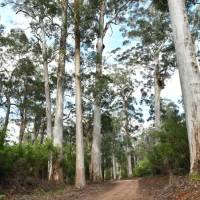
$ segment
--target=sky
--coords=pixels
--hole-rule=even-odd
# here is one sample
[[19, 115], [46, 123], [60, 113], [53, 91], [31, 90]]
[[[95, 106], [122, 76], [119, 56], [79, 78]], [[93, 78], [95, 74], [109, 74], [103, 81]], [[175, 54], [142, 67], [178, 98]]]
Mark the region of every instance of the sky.
[[[29, 23], [28, 19], [23, 16], [23, 14], [16, 14], [11, 8], [7, 6], [8, 7], [0, 7], [0, 24], [2, 24], [6, 26], [7, 30], [18, 27], [19, 28], [23, 29], [28, 34], [26, 35], [30, 35]], [[181, 99], [181, 91], [179, 78], [178, 71], [176, 71], [172, 77], [166, 81], [166, 85], [161, 94], [161, 98], [169, 99], [176, 103]], [[122, 46], [123, 39], [119, 30], [119, 27], [115, 25], [112, 25], [112, 29], [109, 29], [109, 30], [106, 35], [104, 42], [105, 46], [104, 55], [109, 58], [110, 52], [115, 49]], [[19, 129], [16, 125], [11, 123], [9, 126], [11, 133], [15, 133], [19, 131]], [[17, 138], [16, 134], [14, 134], [15, 136], [11, 138]], [[0, 3], [4, 2], [2, 1], [4, 0], [0, 0]], [[148, 123], [146, 123], [145, 126], [148, 126]], [[147, 112], [146, 115], [148, 114]]]

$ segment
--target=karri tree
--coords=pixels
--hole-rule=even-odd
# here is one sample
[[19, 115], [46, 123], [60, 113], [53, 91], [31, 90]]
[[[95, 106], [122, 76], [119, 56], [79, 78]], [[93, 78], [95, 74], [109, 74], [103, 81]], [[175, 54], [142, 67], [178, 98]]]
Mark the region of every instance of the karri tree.
[[81, 42], [80, 23], [80, 14], [82, 5], [80, 0], [74, 0], [74, 19], [75, 29], [74, 27], [75, 33], [75, 84], [76, 90], [75, 88], [76, 110], [76, 184], [75, 182], [76, 187], [80, 188], [84, 187], [86, 183], [85, 178], [84, 154], [83, 133], [83, 129], [82, 118], [83, 120], [82, 113], [82, 96], [81, 85], [80, 64], [80, 46]]
[[185, 0], [177, 1], [179, 0], [168, 0], [169, 9], [172, 25], [174, 40], [176, 51], [177, 62], [179, 70], [180, 79], [182, 91], [184, 106], [186, 115], [186, 119], [188, 135], [190, 151], [190, 173], [200, 174], [200, 147], [199, 143], [200, 133], [199, 129], [200, 113], [200, 89], [199, 91], [200, 85], [200, 76], [199, 67], [196, 60], [195, 51], [192, 41], [191, 34], [189, 30], [188, 18], [185, 4]]

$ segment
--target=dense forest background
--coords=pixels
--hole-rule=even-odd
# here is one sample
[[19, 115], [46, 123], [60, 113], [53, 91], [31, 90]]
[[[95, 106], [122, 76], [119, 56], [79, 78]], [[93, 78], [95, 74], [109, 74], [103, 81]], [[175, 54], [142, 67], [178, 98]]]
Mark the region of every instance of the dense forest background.
[[[19, 27], [11, 28], [5, 24], [0, 24], [0, 159], [0, 184], [2, 188], [13, 184], [17, 187], [26, 186], [36, 182], [47, 181], [59, 183], [75, 184], [79, 188], [84, 187], [87, 181], [100, 182], [104, 180], [113, 180], [137, 176], [160, 175], [184, 175], [190, 173], [192, 177], [198, 177], [200, 170], [199, 115], [200, 111], [199, 96], [199, 46], [200, 6], [197, 1], [172, 0], [166, 1], [152, 0], [145, 1], [127, 0], [62, 0], [58, 1], [50, 0], [6, 0], [0, 3], [3, 10], [12, 9], [16, 16], [20, 15], [29, 26], [26, 30]], [[162, 92], [170, 82], [171, 78], [178, 70], [183, 97], [178, 103], [162, 97]], [[105, 54], [105, 48], [117, 45], [109, 43], [109, 39], [116, 30], [122, 45]], [[172, 94], [175, 86], [171, 85]]]

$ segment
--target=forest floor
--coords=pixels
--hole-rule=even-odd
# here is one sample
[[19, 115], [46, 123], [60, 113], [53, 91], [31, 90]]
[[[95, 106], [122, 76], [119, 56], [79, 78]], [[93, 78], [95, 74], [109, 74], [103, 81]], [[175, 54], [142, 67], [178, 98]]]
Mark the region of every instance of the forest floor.
[[200, 182], [190, 182], [187, 178], [183, 177], [179, 177], [175, 178], [175, 182], [169, 186], [168, 182], [168, 177], [150, 177], [148, 178], [137, 178], [130, 180], [123, 180], [112, 182], [105, 182], [101, 184], [92, 184], [87, 186], [82, 190], [75, 189], [74, 187], [67, 186], [63, 188], [52, 191], [45, 192], [44, 190], [37, 190], [29, 194], [24, 195], [20, 194], [15, 195], [13, 194], [7, 196], [6, 200], [200, 200]]

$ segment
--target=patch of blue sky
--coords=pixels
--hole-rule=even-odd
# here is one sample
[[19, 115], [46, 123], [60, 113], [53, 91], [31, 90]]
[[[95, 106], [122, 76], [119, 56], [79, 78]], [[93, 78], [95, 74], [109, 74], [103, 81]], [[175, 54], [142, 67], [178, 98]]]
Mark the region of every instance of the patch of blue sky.
[[[13, 19], [14, 13], [12, 9], [11, 10], [10, 6], [5, 6], [7, 7], [0, 7], [0, 23], [6, 26], [7, 28], [7, 26], [11, 26], [13, 23]], [[2, 2], [2, 0], [0, 0], [0, 5]]]
[[[104, 55], [106, 57], [106, 61], [110, 64], [112, 64], [114, 60], [113, 58], [113, 54], [111, 54], [111, 51], [118, 48], [121, 48], [121, 52], [122, 52], [128, 48], [127, 46], [123, 46], [123, 42], [125, 39], [120, 31], [121, 26], [117, 25], [112, 25], [112, 28], [110, 28], [105, 37], [104, 42], [105, 46]], [[5, 7], [0, 7], [0, 24], [2, 24], [6, 26], [8, 30], [11, 28], [17, 28], [15, 27], [21, 28], [27, 32], [29, 25], [29, 20], [26, 18], [21, 14], [16, 14], [9, 5]], [[165, 98], [170, 99], [176, 103], [181, 99], [181, 92], [179, 78], [177, 71], [167, 83], [165, 88], [162, 92], [162, 98]], [[133, 39], [130, 45], [134, 45], [139, 42], [136, 38], [134, 41]], [[148, 108], [144, 108], [145, 112], [145, 118], [147, 117], [148, 113]], [[0, 0], [0, 3], [4, 2], [2, 1], [4, 0]], [[50, 44], [53, 41], [49, 41]], [[29, 29], [29, 33], [30, 35], [30, 31]]]
[[[22, 29], [27, 33], [25, 34], [30, 34], [29, 23], [28, 19], [23, 16], [25, 15], [18, 13], [20, 14], [16, 14], [15, 12], [10, 5], [5, 5], [7, 6], [0, 7], [0, 24], [1, 24], [5, 26], [5, 30], [8, 31], [13, 28], [17, 28]], [[3, 3], [3, 0], [0, 0], [0, 4]]]

